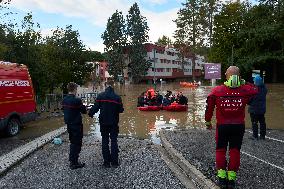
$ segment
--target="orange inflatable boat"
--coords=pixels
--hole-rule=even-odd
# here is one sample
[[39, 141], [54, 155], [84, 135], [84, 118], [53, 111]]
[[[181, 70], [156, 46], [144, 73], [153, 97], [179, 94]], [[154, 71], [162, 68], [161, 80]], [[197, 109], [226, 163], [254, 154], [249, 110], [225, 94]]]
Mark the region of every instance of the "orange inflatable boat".
[[194, 87], [198, 87], [199, 85], [197, 83], [185, 82], [180, 82], [180, 86], [183, 87], [191, 88]]

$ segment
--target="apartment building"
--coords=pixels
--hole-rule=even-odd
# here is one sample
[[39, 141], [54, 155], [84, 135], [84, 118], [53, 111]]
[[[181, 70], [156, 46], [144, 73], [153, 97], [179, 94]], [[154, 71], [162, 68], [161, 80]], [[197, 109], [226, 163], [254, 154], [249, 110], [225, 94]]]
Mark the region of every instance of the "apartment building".
[[[184, 61], [184, 68], [182, 68], [182, 62], [179, 56], [179, 51], [176, 49], [168, 47], [156, 45], [157, 44], [146, 43], [145, 48], [147, 52], [147, 56], [145, 58], [151, 62], [151, 66], [149, 69], [147, 74], [144, 79], [147, 80], [153, 80], [154, 78], [159, 79], [184, 79], [192, 77], [192, 56], [187, 56]], [[195, 76], [200, 77], [202, 73], [204, 62], [204, 57], [197, 55], [195, 63]], [[128, 64], [130, 60], [126, 58], [126, 63]]]
[[92, 65], [93, 67], [93, 71], [94, 69], [93, 73], [96, 77], [100, 77], [101, 79], [101, 81], [106, 81], [107, 79], [107, 78], [111, 77], [108, 72], [108, 62], [104, 61], [100, 62], [87, 62], [87, 63]]

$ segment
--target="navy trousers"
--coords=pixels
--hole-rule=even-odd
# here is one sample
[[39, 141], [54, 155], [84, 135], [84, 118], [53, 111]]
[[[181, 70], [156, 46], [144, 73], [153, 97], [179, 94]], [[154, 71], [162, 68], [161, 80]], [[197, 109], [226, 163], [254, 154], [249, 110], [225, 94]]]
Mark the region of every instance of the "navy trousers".
[[[118, 152], [119, 152], [118, 148], [117, 139], [119, 131], [118, 125], [104, 125], [100, 124], [101, 128], [100, 128], [102, 139], [102, 151], [104, 162], [105, 163], [119, 164], [118, 163]], [[111, 141], [111, 149], [110, 151], [109, 144], [109, 138]]]
[[266, 124], [264, 114], [255, 114], [251, 113], [250, 115], [252, 124], [253, 136], [256, 138], [258, 138], [258, 124], [259, 122], [260, 130], [260, 137], [265, 137], [266, 133]]
[[70, 149], [69, 158], [70, 164], [78, 164], [78, 161], [79, 155], [81, 151], [82, 144], [83, 132], [83, 125], [67, 125], [67, 130], [69, 134], [70, 145]]

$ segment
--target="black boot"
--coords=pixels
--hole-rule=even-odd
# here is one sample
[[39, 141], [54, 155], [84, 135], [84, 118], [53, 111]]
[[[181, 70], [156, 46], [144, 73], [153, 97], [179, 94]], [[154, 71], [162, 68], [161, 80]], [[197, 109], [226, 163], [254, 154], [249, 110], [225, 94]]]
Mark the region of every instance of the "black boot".
[[228, 189], [235, 189], [236, 188], [236, 184], [234, 180], [229, 180], [228, 183]]
[[218, 177], [218, 185], [220, 188], [221, 189], [227, 189], [227, 179], [226, 178], [222, 178]]
[[110, 162], [104, 162], [103, 165], [104, 168], [110, 168], [111, 166], [110, 167]]
[[111, 164], [113, 168], [118, 168], [120, 166], [120, 162], [112, 162]]
[[79, 163], [71, 163], [70, 166], [71, 171], [72, 170], [85, 167], [85, 163], [81, 163], [77, 162]]

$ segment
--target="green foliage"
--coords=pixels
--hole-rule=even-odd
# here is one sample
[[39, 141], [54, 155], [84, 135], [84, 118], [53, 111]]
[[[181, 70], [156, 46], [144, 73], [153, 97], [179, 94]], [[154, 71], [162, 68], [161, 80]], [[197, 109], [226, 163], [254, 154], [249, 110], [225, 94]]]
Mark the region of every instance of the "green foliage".
[[220, 1], [218, 0], [204, 0], [200, 3], [202, 3], [202, 5], [200, 9], [201, 18], [200, 23], [202, 26], [204, 30], [206, 39], [208, 40], [207, 44], [204, 45], [207, 46], [211, 47], [212, 45], [213, 36], [214, 18], [219, 12], [222, 5]]
[[126, 45], [126, 34], [125, 21], [121, 12], [116, 11], [108, 20], [107, 26], [105, 31], [102, 35], [102, 37], [104, 41], [104, 45], [107, 47], [105, 49], [107, 53], [106, 59], [107, 58], [109, 66], [109, 72], [111, 76], [112, 74], [116, 80], [120, 74], [123, 75], [123, 69], [126, 67], [124, 59], [123, 50]]
[[[205, 23], [206, 13], [205, 5], [203, 0], [187, 0], [186, 3], [183, 3], [183, 8], [178, 11], [178, 18], [174, 22], [176, 23], [177, 29], [174, 36], [176, 40], [175, 45], [180, 52], [180, 56], [182, 60], [182, 64], [184, 64], [184, 56], [190, 53], [192, 56], [192, 69], [195, 70], [195, 53], [197, 53], [200, 48], [204, 45], [204, 41], [206, 37]], [[193, 70], [192, 75], [193, 80], [195, 80], [195, 73]]]
[[49, 69], [53, 71], [52, 78], [54, 82], [49, 82], [51, 84], [50, 88], [52, 88], [53, 83], [61, 84], [65, 87], [68, 82], [73, 81], [81, 85], [86, 82], [93, 68], [85, 62], [90, 61], [90, 52], [85, 49], [85, 46], [79, 38], [80, 37], [78, 31], [73, 31], [71, 24], [64, 29], [58, 28], [54, 31], [52, 36], [45, 39], [46, 43], [46, 47], [44, 51], [48, 56], [45, 57], [45, 64]]
[[[224, 6], [222, 10], [219, 14], [215, 16], [215, 21], [214, 23], [215, 27], [213, 37], [213, 45], [212, 49], [213, 53], [210, 55], [213, 56], [215, 61], [229, 64], [232, 63], [228, 61], [228, 59], [231, 55], [231, 50], [233, 46], [233, 45], [237, 44], [238, 39], [237, 41], [236, 35], [240, 30], [243, 27], [245, 19], [246, 7], [242, 4], [241, 4], [237, 2], [236, 3], [232, 3]], [[215, 55], [214, 52], [218, 52]]]
[[130, 9], [127, 16], [127, 33], [130, 40], [129, 45], [129, 52], [130, 64], [129, 62], [130, 76], [132, 77], [134, 82], [138, 82], [141, 80], [142, 76], [146, 75], [151, 63], [147, 60], [145, 58], [147, 54], [146, 49], [145, 49], [143, 44], [147, 42], [149, 38], [148, 34], [149, 28], [145, 17], [142, 16], [138, 7], [137, 3], [134, 3], [132, 7]]
[[154, 43], [158, 45], [171, 46], [173, 45], [173, 41], [168, 37], [164, 35], [160, 38], [159, 37], [157, 42]]
[[[105, 31], [102, 35], [104, 42], [106, 52], [105, 55], [108, 61], [109, 65], [109, 73], [115, 77], [115, 79], [118, 79], [118, 75], [123, 75], [123, 71], [126, 67], [126, 60], [129, 59], [130, 61], [128, 65], [129, 75], [134, 82], [139, 82], [143, 76], [145, 76], [149, 68], [151, 63], [145, 59], [146, 55], [146, 50], [143, 44], [148, 41], [148, 33], [149, 29], [147, 23], [146, 18], [141, 15], [141, 14], [138, 6], [136, 2], [130, 9], [127, 16], [127, 22], [126, 24], [121, 12], [116, 11], [108, 20], [107, 26]], [[129, 57], [124, 56], [126, 50]]]
[[80, 38], [78, 31], [73, 30], [72, 26], [68, 26], [64, 29], [60, 28], [56, 29], [50, 37], [43, 38], [41, 33], [39, 31], [40, 27], [38, 23], [34, 23], [33, 18], [31, 13], [28, 13], [24, 18], [19, 28], [12, 28], [9, 23], [1, 23], [0, 28], [0, 59], [6, 61], [14, 62], [27, 65], [28, 66], [33, 83], [37, 95], [42, 95], [46, 93], [53, 92], [54, 89], [59, 87], [64, 88], [68, 82], [73, 81], [79, 84], [84, 84], [88, 79], [92, 69], [86, 62], [96, 59], [102, 59], [98, 53], [91, 52], [86, 49]]
[[89, 60], [93, 62], [97, 61], [100, 62], [107, 60], [106, 59], [106, 58], [101, 52], [95, 51], [89, 51]]
[[249, 73], [251, 69], [261, 69], [263, 70], [270, 67], [278, 67], [284, 63], [284, 9], [283, 1], [267, 0], [265, 1], [260, 1], [260, 4], [252, 6], [246, 3], [230, 3], [224, 6], [219, 14], [215, 16], [213, 40], [213, 44], [209, 58], [211, 61], [223, 63], [224, 67], [226, 67], [231, 64], [235, 64], [241, 68], [243, 73]]
[[175, 33], [176, 39], [180, 42], [186, 41], [193, 51], [195, 51], [198, 47], [203, 45], [205, 33], [204, 29], [201, 24], [204, 20], [204, 16], [205, 16], [203, 12], [204, 10], [202, 2], [202, 0], [187, 0], [186, 3], [183, 3], [183, 8], [179, 10], [178, 14], [178, 18], [175, 21], [175, 22], [177, 26], [177, 30]]

